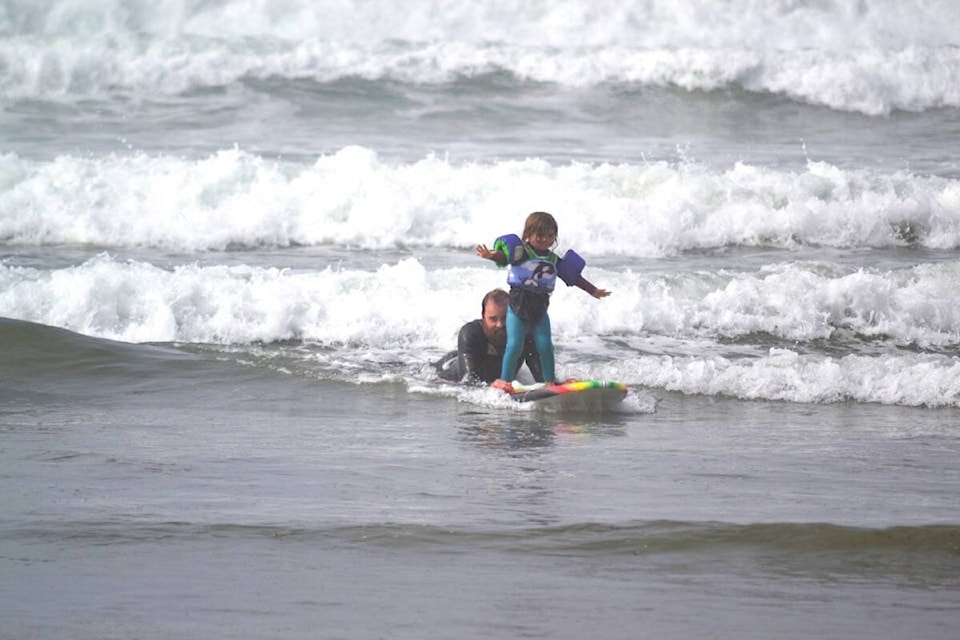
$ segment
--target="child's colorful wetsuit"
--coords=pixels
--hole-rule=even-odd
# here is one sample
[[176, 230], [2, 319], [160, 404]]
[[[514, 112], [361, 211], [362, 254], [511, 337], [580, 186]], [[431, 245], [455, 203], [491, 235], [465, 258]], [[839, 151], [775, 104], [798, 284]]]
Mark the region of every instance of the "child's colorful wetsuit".
[[555, 366], [550, 321], [547, 312], [550, 295], [555, 287], [558, 276], [569, 285], [576, 285], [592, 295], [597, 288], [578, 274], [584, 264], [575, 253], [569, 252], [570, 262], [565, 265], [564, 260], [552, 251], [539, 252], [528, 243], [519, 243], [517, 236], [503, 236], [495, 241], [493, 249], [499, 252], [496, 258], [498, 266], [509, 267], [507, 280], [510, 287], [510, 301], [507, 312], [506, 323], [507, 339], [500, 379], [510, 381], [517, 364], [526, 334], [532, 334], [536, 348], [540, 355], [543, 378], [549, 382], [555, 381]]

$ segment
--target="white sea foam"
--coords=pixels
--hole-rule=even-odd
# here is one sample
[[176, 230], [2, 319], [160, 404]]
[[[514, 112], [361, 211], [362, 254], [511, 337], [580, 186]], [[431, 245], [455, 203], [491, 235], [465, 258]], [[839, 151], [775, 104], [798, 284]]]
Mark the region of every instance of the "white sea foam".
[[519, 232], [520, 219], [530, 211], [544, 209], [557, 215], [562, 245], [589, 253], [659, 258], [688, 250], [730, 246], [787, 247], [814, 245], [834, 247], [889, 247], [910, 245], [938, 249], [960, 248], [960, 183], [951, 179], [864, 170], [847, 170], [813, 161], [800, 173], [739, 164], [722, 171], [690, 163], [659, 162], [640, 165], [551, 164], [538, 159], [458, 166], [433, 156], [411, 164], [384, 164], [373, 151], [351, 146], [308, 165], [269, 161], [234, 148], [197, 161], [141, 155], [93, 159], [63, 156], [52, 162], [30, 162], [10, 154], [0, 157], [0, 241], [25, 245], [80, 244], [108, 247], [153, 247], [181, 251], [270, 246], [321, 245], [369, 248], [412, 247], [469, 247], [507, 232]]
[[489, 283], [491, 273], [481, 270], [446, 273], [429, 273], [415, 258], [369, 271], [327, 268], [313, 273], [245, 266], [200, 266], [195, 264], [166, 269], [138, 261], [120, 261], [105, 253], [76, 266], [50, 271], [0, 265], [0, 315], [57, 326], [93, 336], [132, 342], [172, 342], [240, 344], [298, 339], [341, 345], [364, 345], [380, 350], [398, 349], [405, 345], [427, 348], [446, 343], [478, 304], [476, 292]]
[[[554, 332], [569, 338], [598, 331], [603, 335], [630, 335], [639, 332], [680, 338], [735, 339], [762, 333], [788, 341], [843, 340], [857, 335], [860, 339], [888, 339], [902, 345], [912, 344], [928, 347], [960, 345], [960, 315], [953, 301], [960, 295], [960, 263], [950, 262], [894, 270], [841, 268], [820, 263], [787, 263], [770, 265], [755, 273], [722, 271], [679, 274], [624, 274], [592, 270], [591, 277], [617, 291], [617, 295], [603, 301], [602, 309], [569, 301], [553, 317]], [[554, 295], [560, 302], [577, 295], [562, 288]]]
[[[909, 405], [960, 406], [960, 367], [955, 356], [898, 350], [898, 345], [950, 351], [960, 344], [960, 315], [952, 303], [960, 293], [960, 265], [948, 263], [906, 269], [841, 272], [836, 266], [793, 264], [776, 265], [760, 273], [714, 273], [675, 275], [615, 273], [594, 267], [588, 275], [616, 293], [600, 302], [575, 289], [559, 288], [550, 307], [560, 366], [572, 375], [616, 378], [632, 384], [685, 392], [801, 402], [866, 401]], [[333, 268], [307, 272], [245, 266], [183, 266], [165, 269], [137, 261], [121, 261], [104, 254], [76, 266], [48, 271], [0, 265], [0, 315], [58, 326], [94, 336], [136, 342], [214, 343], [226, 346], [294, 340], [332, 347], [336, 358], [358, 362], [424, 362], [454, 345], [458, 326], [475, 316], [478, 293], [502, 284], [503, 273], [485, 267], [428, 270], [413, 257], [369, 271]], [[723, 352], [722, 339], [746, 336], [752, 340], [758, 332], [799, 345], [796, 350], [776, 348], [763, 353], [746, 344]], [[839, 357], [851, 340], [865, 340], [874, 346]], [[818, 354], [817, 340], [828, 343], [828, 350]], [[639, 340], [646, 348], [630, 347]]]
[[783, 94], [799, 101], [870, 114], [960, 106], [960, 52], [956, 24], [960, 24], [960, 6], [949, 2], [901, 2], [757, 3], [746, 0], [722, 3], [656, 1], [631, 8], [613, 0], [588, 4], [563, 0], [533, 4], [516, 0], [493, 2], [416, 2], [387, 7], [383, 3], [231, 0], [211, 3], [57, 0], [40, 6], [14, 1], [0, 17], [0, 63], [6, 71], [0, 81], [0, 97], [11, 98], [172, 93], [232, 83], [244, 77], [312, 78], [322, 82], [347, 77], [433, 83], [504, 70], [519, 78], [578, 86], [608, 82], [669, 86], [708, 91], [731, 86], [757, 92]]
[[851, 401], [910, 406], [945, 407], [960, 407], [960, 358], [932, 355], [868, 356], [850, 355], [839, 358], [799, 354], [789, 350], [772, 349], [768, 356], [754, 360], [733, 360], [721, 357], [645, 357], [625, 362], [614, 369], [607, 367], [608, 375], [630, 380], [637, 384], [689, 394], [720, 395], [753, 400], [777, 400], [805, 403], [825, 403]]
[[654, 0], [642, 3], [597, 0], [588, 4], [574, 0], [550, 0], [533, 3], [523, 0], [489, 0], [485, 2], [422, 0], [392, 6], [360, 0], [221, 0], [217, 2], [192, 2], [188, 0], [8, 0], [0, 17], [0, 34], [87, 35], [102, 33], [184, 34], [229, 39], [266, 35], [277, 39], [302, 40], [311, 38], [357, 42], [411, 41], [538, 42], [554, 47], [644, 43], [648, 46], [701, 46], [712, 48], [743, 44], [752, 48], [829, 49], [874, 47], [899, 48], [921, 43], [938, 46], [958, 43], [955, 26], [960, 18], [960, 8], [950, 0], [921, 0], [865, 3], [857, 0], [766, 2], [735, 0], [720, 3], [701, 0]]
[[[428, 348], [447, 341], [476, 310], [478, 293], [503, 284], [503, 273], [481, 265], [429, 270], [413, 257], [372, 270], [327, 267], [316, 271], [237, 266], [202, 266], [195, 264], [166, 269], [138, 261], [122, 261], [104, 254], [76, 266], [49, 271], [0, 264], [0, 315], [54, 325], [101, 337], [132, 341], [168, 341], [232, 343], [302, 339], [331, 343]], [[756, 273], [719, 272], [671, 274], [617, 272], [591, 266], [589, 277], [617, 294], [597, 303], [575, 288], [558, 288], [551, 309], [555, 336], [570, 341], [583, 335], [616, 336], [660, 336], [679, 339], [728, 339], [761, 334], [788, 341], [867, 339], [934, 348], [960, 345], [960, 314], [953, 303], [960, 295], [960, 263], [949, 262], [892, 270], [843, 269], [818, 263], [787, 263], [769, 266]]]

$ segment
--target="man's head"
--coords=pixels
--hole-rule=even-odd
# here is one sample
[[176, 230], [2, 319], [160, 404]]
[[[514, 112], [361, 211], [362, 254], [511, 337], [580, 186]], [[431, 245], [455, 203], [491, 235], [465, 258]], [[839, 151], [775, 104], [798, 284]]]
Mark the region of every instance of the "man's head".
[[506, 343], [505, 321], [509, 297], [507, 293], [500, 289], [494, 289], [486, 294], [482, 301], [482, 321], [483, 329], [488, 341], [493, 344], [501, 346]]

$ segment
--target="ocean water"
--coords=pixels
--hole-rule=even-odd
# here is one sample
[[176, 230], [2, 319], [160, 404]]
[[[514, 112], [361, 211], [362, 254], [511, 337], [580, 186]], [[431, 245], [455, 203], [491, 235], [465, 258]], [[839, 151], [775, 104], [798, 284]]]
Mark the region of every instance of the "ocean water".
[[[622, 1], [421, 0], [393, 5], [359, 0], [6, 0], [0, 11], [0, 638], [115, 639], [240, 638], [956, 638], [960, 623], [960, 125], [960, 7], [946, 0]], [[560, 286], [550, 310], [560, 376], [622, 380], [631, 392], [616, 410], [564, 413], [513, 404], [492, 390], [441, 385], [429, 364], [454, 346], [460, 325], [478, 316], [481, 296], [505, 277], [472, 250], [520, 227], [531, 210], [550, 210], [559, 222], [559, 252], [574, 247], [587, 261], [585, 277], [614, 293], [601, 301]]]

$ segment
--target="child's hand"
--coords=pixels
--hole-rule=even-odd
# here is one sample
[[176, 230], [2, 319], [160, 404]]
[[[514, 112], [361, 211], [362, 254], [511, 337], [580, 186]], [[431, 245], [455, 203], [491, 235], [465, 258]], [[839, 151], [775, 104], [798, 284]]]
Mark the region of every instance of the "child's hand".
[[598, 299], [604, 298], [612, 294], [611, 292], [604, 289], [596, 289], [591, 296]]
[[495, 260], [498, 253], [497, 251], [489, 249], [485, 244], [480, 244], [476, 246], [476, 254], [481, 257], [485, 259], [491, 260]]

